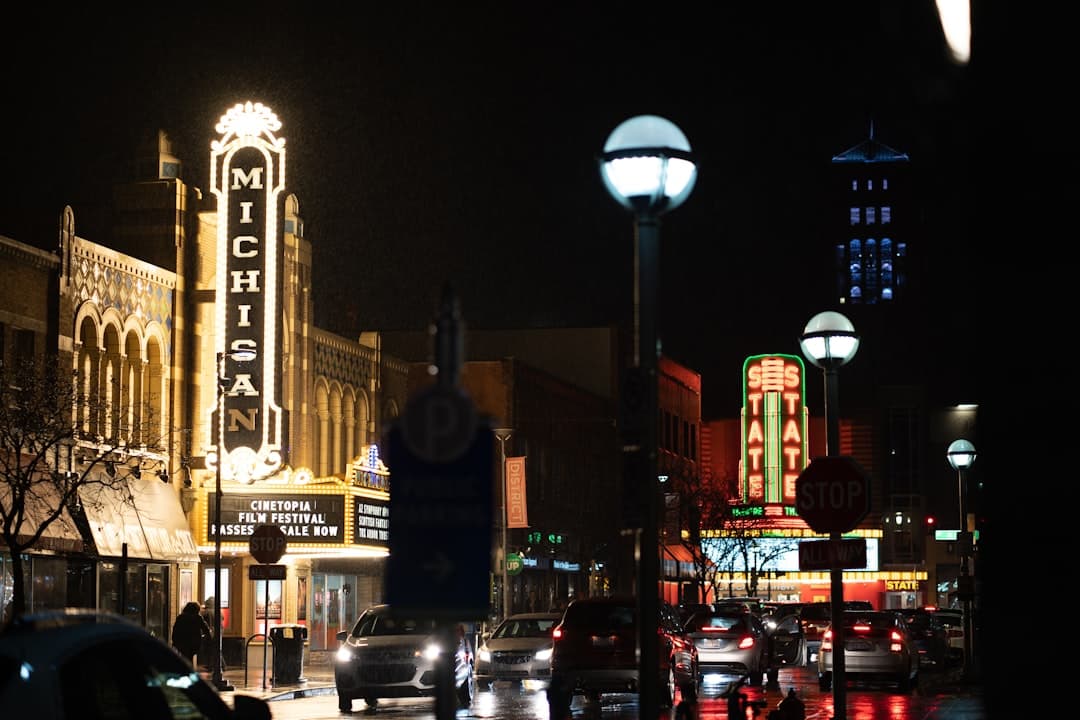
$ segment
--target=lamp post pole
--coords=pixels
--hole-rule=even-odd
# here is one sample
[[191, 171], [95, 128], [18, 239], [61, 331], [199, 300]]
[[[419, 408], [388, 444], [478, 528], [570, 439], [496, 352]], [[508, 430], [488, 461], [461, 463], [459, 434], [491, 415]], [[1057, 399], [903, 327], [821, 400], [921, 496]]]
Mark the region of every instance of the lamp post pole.
[[[838, 369], [853, 358], [859, 346], [859, 340], [850, 321], [842, 314], [830, 310], [816, 315], [808, 322], [800, 339], [800, 346], [805, 356], [824, 371], [824, 412], [826, 424], [826, 455], [832, 457], [839, 456], [839, 402]], [[843, 569], [835, 566], [830, 568], [830, 606], [832, 641], [832, 683], [834, 720], [846, 720], [846, 693], [844, 629]], [[842, 539], [842, 532], [829, 532], [829, 542], [838, 545]]]
[[[831, 621], [833, 645], [832, 659], [833, 671], [833, 720], [846, 720], [846, 666], [843, 619], [844, 602], [843, 597], [843, 572], [841, 568], [831, 567], [830, 572]], [[838, 376], [836, 368], [829, 365], [824, 370], [825, 393], [826, 445], [826, 456], [839, 456], [839, 424], [838, 407], [839, 403]], [[842, 533], [833, 532], [829, 534], [829, 541], [837, 545], [842, 540]]]
[[222, 609], [221, 588], [222, 540], [220, 531], [222, 492], [222, 466], [224, 451], [224, 385], [226, 381], [224, 364], [226, 353], [220, 351], [217, 355], [217, 371], [216, 384], [218, 432], [217, 459], [215, 470], [214, 525], [215, 551], [214, 558], [214, 623], [213, 634], [214, 656], [212, 662], [212, 683], [220, 692], [234, 689], [223, 676], [221, 664], [222, 656]]
[[974, 675], [976, 661], [974, 655], [974, 626], [972, 612], [973, 581], [971, 577], [969, 563], [970, 553], [973, 543], [973, 533], [969, 530], [967, 500], [967, 488], [965, 472], [974, 462], [976, 455], [975, 447], [968, 440], [960, 439], [950, 444], [947, 453], [947, 458], [950, 464], [957, 472], [960, 522], [957, 540], [960, 552], [960, 575], [957, 582], [957, 590], [963, 607], [964, 653], [963, 675], [969, 679]]
[[635, 521], [638, 531], [635, 551], [638, 559], [637, 590], [639, 668], [638, 682], [640, 717], [655, 717], [659, 710], [660, 679], [658, 625], [660, 605], [659, 514], [661, 505], [657, 470], [658, 362], [660, 351], [657, 328], [658, 307], [659, 215], [680, 205], [688, 197], [696, 179], [696, 165], [691, 159], [689, 143], [682, 131], [667, 119], [654, 115], [640, 115], [624, 121], [608, 136], [601, 161], [601, 175], [612, 197], [634, 213], [634, 360], [632, 364], [642, 385], [642, 401], [633, 418], [634, 431], [624, 430], [623, 449], [627, 467], [635, 469], [624, 477], [624, 492], [631, 488], [640, 499]]
[[506, 486], [506, 441], [512, 436], [512, 430], [508, 428], [496, 428], [494, 432], [496, 437], [500, 442], [500, 495], [502, 508], [501, 519], [501, 544], [500, 573], [502, 589], [502, 619], [505, 620], [510, 614], [510, 599], [508, 565], [507, 561], [508, 553], [507, 541], [508, 518], [508, 508]]
[[214, 653], [211, 682], [220, 691], [230, 691], [234, 689], [222, 675], [222, 585], [221, 581], [222, 539], [220, 529], [221, 521], [222, 483], [222, 466], [225, 455], [224, 439], [225, 435], [224, 396], [228, 379], [225, 373], [225, 359], [229, 358], [241, 362], [255, 360], [256, 351], [248, 349], [237, 349], [230, 352], [219, 351], [216, 356], [217, 441], [215, 471], [215, 488], [213, 522], [215, 548], [214, 559], [214, 622], [213, 635]]

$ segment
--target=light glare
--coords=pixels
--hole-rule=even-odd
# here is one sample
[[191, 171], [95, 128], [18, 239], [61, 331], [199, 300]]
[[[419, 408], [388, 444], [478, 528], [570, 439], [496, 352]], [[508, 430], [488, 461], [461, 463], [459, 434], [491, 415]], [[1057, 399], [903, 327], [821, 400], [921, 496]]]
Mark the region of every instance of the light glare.
[[971, 34], [970, 5], [969, 0], [936, 0], [936, 6], [950, 55], [954, 62], [964, 65], [970, 60], [971, 48]]

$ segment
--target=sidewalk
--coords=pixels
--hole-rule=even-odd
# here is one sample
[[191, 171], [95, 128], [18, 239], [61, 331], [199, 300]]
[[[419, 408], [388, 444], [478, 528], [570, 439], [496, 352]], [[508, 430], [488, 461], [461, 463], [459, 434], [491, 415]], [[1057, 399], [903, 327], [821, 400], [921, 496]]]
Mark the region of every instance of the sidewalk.
[[[292, 683], [275, 683], [272, 676], [273, 672], [272, 663], [268, 657], [265, 679], [263, 673], [263, 665], [250, 666], [246, 669], [242, 666], [228, 666], [222, 675], [228, 683], [233, 686], [233, 690], [222, 691], [221, 695], [231, 706], [232, 696], [236, 693], [259, 697], [268, 701], [286, 700], [323, 694], [332, 694], [336, 693], [331, 655], [327, 653], [319, 653], [310, 657], [305, 655], [300, 682]], [[212, 674], [202, 671], [202, 675], [209, 682]]]

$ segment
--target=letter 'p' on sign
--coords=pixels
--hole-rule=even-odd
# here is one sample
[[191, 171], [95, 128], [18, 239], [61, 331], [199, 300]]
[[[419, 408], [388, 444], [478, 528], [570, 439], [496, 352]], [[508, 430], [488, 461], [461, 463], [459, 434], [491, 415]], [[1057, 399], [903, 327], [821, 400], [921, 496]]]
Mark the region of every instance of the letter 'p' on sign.
[[436, 385], [415, 395], [409, 400], [402, 418], [402, 440], [410, 451], [427, 462], [436, 463], [451, 462], [461, 457], [473, 443], [477, 429], [477, 418], [474, 404], [459, 388]]

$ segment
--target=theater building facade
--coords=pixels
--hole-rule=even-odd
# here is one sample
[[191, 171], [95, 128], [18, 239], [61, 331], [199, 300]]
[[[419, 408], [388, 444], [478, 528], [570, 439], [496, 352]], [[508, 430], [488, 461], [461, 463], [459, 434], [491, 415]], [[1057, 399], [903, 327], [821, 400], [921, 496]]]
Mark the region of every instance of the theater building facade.
[[[5, 237], [5, 253], [42, 276], [27, 304], [42, 308], [39, 318], [10, 309], [17, 299], [5, 297], [4, 326], [22, 349], [59, 354], [61, 364], [69, 361], [82, 388], [103, 388], [122, 410], [115, 417], [140, 417], [139, 427], [152, 429], [153, 443], [123, 438], [132, 467], [133, 506], [112, 503], [110, 512], [57, 526], [35, 554], [30, 607], [90, 606], [122, 611], [163, 638], [183, 603], [213, 599], [218, 547], [226, 662], [236, 662], [245, 640], [280, 622], [306, 624], [311, 650], [336, 647], [335, 632], [346, 628], [364, 607], [382, 599], [382, 578], [387, 549], [388, 470], [379, 457], [379, 437], [406, 402], [407, 364], [383, 354], [377, 333], [350, 340], [313, 326], [311, 253], [297, 196], [287, 193], [285, 141], [275, 112], [255, 102], [230, 107], [207, 133], [211, 167], [207, 193], [187, 183], [168, 136], [159, 131], [138, 146], [138, 179], [114, 188], [113, 222], [103, 237], [81, 238], [72, 207], [59, 212], [59, 241], [52, 253]], [[251, 532], [261, 524], [279, 525], [287, 537], [284, 580], [249, 580]], [[78, 419], [81, 439], [64, 462], [75, 462], [97, 442], [114, 444], [134, 423], [97, 424], [97, 418]], [[68, 577], [48, 593], [40, 579]]]

